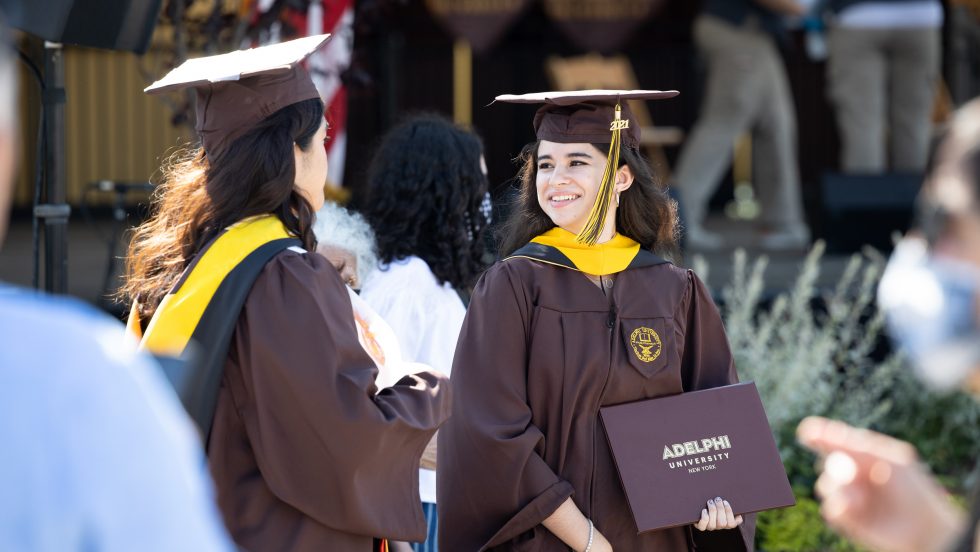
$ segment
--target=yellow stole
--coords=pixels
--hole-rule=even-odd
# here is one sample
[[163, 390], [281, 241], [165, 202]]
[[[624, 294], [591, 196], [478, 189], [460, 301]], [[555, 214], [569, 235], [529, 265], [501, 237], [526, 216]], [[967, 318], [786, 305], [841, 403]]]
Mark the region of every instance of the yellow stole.
[[247, 257], [265, 244], [276, 240], [293, 237], [278, 218], [272, 215], [263, 215], [245, 219], [229, 227], [221, 233], [192, 265], [181, 283], [162, 300], [148, 326], [145, 333], [141, 333], [138, 311], [138, 306], [134, 304], [127, 325], [128, 330], [141, 339], [140, 347], [157, 356], [178, 357], [183, 353], [209, 304], [223, 281]]
[[640, 251], [640, 244], [628, 237], [618, 234], [610, 240], [604, 243], [592, 245], [583, 244], [576, 239], [576, 235], [559, 227], [556, 227], [532, 239], [531, 242], [554, 248], [558, 250], [574, 264], [575, 269], [588, 274], [602, 276], [620, 272], [630, 266]]

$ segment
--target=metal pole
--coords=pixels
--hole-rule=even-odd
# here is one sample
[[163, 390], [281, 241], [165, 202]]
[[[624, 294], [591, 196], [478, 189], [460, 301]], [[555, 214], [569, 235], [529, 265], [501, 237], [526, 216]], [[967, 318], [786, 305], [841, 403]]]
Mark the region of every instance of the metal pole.
[[454, 119], [456, 123], [469, 127], [472, 123], [472, 52], [470, 44], [466, 39], [457, 39], [454, 44], [453, 51], [453, 75]]
[[46, 175], [44, 204], [38, 205], [33, 213], [44, 221], [45, 290], [51, 293], [63, 294], [67, 292], [67, 226], [71, 208], [66, 202], [65, 139], [65, 117], [64, 108], [66, 99], [63, 49], [60, 43], [45, 42], [45, 80], [46, 86], [43, 99], [45, 115], [43, 132], [46, 145]]

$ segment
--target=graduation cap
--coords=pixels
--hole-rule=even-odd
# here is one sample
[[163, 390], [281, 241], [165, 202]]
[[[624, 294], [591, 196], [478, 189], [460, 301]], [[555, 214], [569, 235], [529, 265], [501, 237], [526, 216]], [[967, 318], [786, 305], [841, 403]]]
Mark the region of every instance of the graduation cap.
[[585, 225], [576, 238], [581, 243], [592, 245], [598, 240], [612, 196], [616, 171], [619, 165], [620, 149], [622, 145], [636, 150], [640, 143], [640, 128], [634, 121], [628, 103], [622, 100], [639, 99], [651, 100], [671, 98], [678, 95], [678, 91], [634, 90], [579, 90], [547, 92], [517, 95], [499, 95], [494, 100], [509, 103], [525, 103], [544, 104], [536, 112], [533, 122], [536, 137], [540, 140], [562, 143], [609, 143], [610, 147], [598, 195]]
[[301, 63], [327, 41], [331, 35], [321, 34], [262, 47], [188, 60], [145, 89], [147, 94], [158, 94], [192, 88], [196, 94], [196, 128], [208, 157], [212, 159], [223, 152], [233, 141], [246, 133], [261, 121], [286, 106], [320, 96], [309, 74]]

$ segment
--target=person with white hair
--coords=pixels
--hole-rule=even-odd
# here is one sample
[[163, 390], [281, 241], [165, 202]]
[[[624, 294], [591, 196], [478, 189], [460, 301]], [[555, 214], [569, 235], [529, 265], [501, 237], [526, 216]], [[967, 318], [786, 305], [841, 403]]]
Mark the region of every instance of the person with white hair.
[[375, 362], [379, 371], [376, 381], [379, 391], [394, 384], [405, 375], [412, 372], [432, 368], [421, 364], [404, 361], [398, 339], [391, 327], [357, 292], [365, 280], [376, 268], [378, 264], [374, 234], [370, 226], [361, 215], [332, 202], [326, 202], [318, 212], [313, 227], [317, 240], [316, 252], [328, 259], [346, 283], [359, 340], [362, 346]]
[[376, 244], [372, 229], [362, 215], [348, 210], [340, 205], [327, 201], [317, 213], [313, 229], [318, 241], [317, 252], [326, 257], [336, 268], [347, 285], [354, 289], [359, 289], [368, 276], [378, 265]]

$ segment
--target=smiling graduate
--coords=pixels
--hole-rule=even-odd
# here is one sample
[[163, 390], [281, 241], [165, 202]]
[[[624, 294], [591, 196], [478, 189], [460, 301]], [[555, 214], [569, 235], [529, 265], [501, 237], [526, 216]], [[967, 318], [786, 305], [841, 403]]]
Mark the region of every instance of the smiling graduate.
[[543, 103], [533, 119], [537, 141], [524, 148], [519, 205], [503, 230], [501, 253], [506, 257], [488, 270], [475, 289], [455, 355], [453, 371], [453, 413], [439, 436], [438, 500], [441, 550], [524, 550], [545, 551], [590, 550], [741, 550], [753, 548], [754, 519], [734, 515], [731, 504], [719, 498], [706, 504], [698, 524], [638, 534], [598, 416], [599, 407], [731, 384], [738, 379], [720, 315], [704, 285], [691, 270], [680, 269], [661, 257], [676, 248], [676, 206], [639, 152], [640, 132], [626, 99], [650, 100], [673, 97], [677, 92], [588, 90], [497, 97], [498, 102]]

